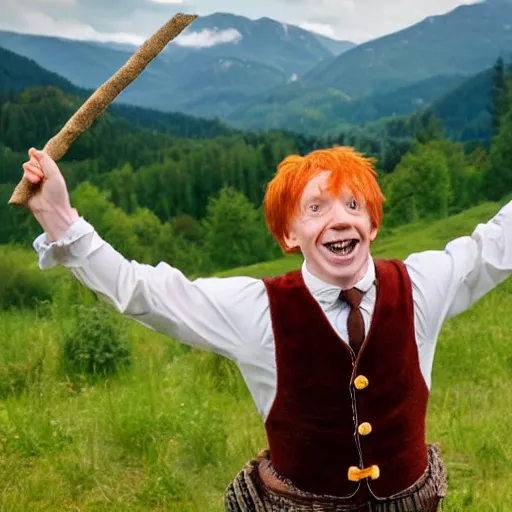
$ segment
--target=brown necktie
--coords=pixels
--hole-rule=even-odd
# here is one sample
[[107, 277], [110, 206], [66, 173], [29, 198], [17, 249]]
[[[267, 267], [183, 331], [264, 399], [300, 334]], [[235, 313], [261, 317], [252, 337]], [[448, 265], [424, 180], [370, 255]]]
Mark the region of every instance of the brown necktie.
[[363, 317], [359, 307], [364, 293], [356, 288], [352, 288], [347, 290], [342, 290], [340, 294], [340, 299], [346, 302], [351, 308], [348, 318], [347, 324], [349, 337], [349, 343], [356, 355], [357, 355], [365, 337], [365, 329]]

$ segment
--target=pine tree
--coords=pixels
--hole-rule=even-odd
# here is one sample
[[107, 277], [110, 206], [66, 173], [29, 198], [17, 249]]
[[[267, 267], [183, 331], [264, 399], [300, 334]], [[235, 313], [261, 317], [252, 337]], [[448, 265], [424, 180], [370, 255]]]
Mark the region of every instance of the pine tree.
[[507, 105], [507, 82], [505, 70], [505, 66], [503, 58], [499, 57], [496, 62], [494, 68], [491, 96], [490, 112], [492, 119], [492, 135], [495, 136], [498, 134], [502, 117], [506, 111]]

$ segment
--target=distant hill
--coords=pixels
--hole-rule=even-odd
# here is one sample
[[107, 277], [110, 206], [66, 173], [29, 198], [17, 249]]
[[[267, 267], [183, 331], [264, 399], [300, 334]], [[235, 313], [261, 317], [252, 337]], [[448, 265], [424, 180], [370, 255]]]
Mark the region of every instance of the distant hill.
[[[219, 14], [198, 18], [183, 34], [182, 44], [191, 44], [192, 39], [209, 33], [212, 38], [227, 29], [234, 35], [233, 41], [204, 48], [171, 44], [120, 97], [110, 112], [123, 116], [142, 127], [150, 127], [189, 137], [223, 133], [229, 128], [216, 119], [209, 125], [193, 117], [222, 119], [238, 130], [257, 130], [286, 129], [316, 136], [335, 133], [355, 124], [371, 123], [383, 118], [398, 118], [428, 107], [433, 108], [452, 136], [464, 140], [489, 137], [489, 70], [499, 55], [507, 55], [512, 46], [512, 1], [489, 0], [478, 4], [460, 7], [444, 15], [432, 17], [404, 30], [349, 49], [337, 56], [327, 50], [319, 35], [265, 18], [252, 20], [239, 16]], [[49, 65], [75, 70], [80, 80], [101, 83], [131, 55], [132, 48], [128, 45], [91, 43], [0, 32], [0, 45], [8, 43], [47, 61]], [[8, 73], [19, 73], [30, 78], [26, 63], [4, 65], [4, 84]], [[317, 61], [309, 72], [292, 74], [292, 69], [304, 69]], [[66, 80], [59, 88], [66, 90], [75, 86]], [[139, 110], [129, 105], [148, 105], [150, 110]], [[165, 114], [157, 110], [183, 112], [187, 114]]]
[[[224, 12], [198, 18], [149, 65], [141, 76], [119, 95], [118, 102], [168, 111], [180, 111], [188, 114], [212, 117], [224, 116], [242, 104], [246, 104], [256, 95], [303, 76], [324, 59], [332, 57], [354, 46], [349, 42], [331, 40], [298, 27], [266, 18], [254, 20]], [[78, 86], [94, 89], [104, 82], [127, 61], [135, 48], [127, 45], [93, 43], [0, 31], [0, 46], [32, 59], [45, 68], [59, 74]], [[203, 41], [222, 37], [224, 42], [210, 43]], [[216, 97], [225, 98], [220, 103], [210, 100]], [[237, 99], [232, 105], [228, 99], [232, 97]]]
[[19, 91], [28, 87], [52, 85], [57, 87], [66, 92], [76, 94], [80, 94], [84, 91], [62, 77], [39, 66], [35, 61], [24, 58], [15, 53], [0, 47], [0, 92], [15, 91]]
[[[291, 100], [286, 98], [290, 96], [289, 91], [282, 90], [267, 94], [264, 101], [256, 102], [249, 107], [243, 106], [226, 118], [228, 122], [240, 128], [258, 130], [278, 129], [284, 127], [301, 132], [319, 134], [336, 131], [340, 126], [350, 124], [360, 124], [377, 120], [383, 117], [402, 116], [423, 108], [452, 90], [466, 80], [466, 75], [443, 75], [433, 77], [391, 92], [354, 100], [341, 91], [336, 89], [307, 91], [297, 83]], [[286, 108], [282, 108], [283, 102], [287, 101]]]
[[[254, 62], [273, 67], [282, 72], [288, 78], [295, 74], [302, 76], [324, 59], [339, 54], [341, 45], [344, 51], [354, 47], [353, 43], [333, 40], [293, 25], [282, 23], [267, 17], [252, 20], [243, 16], [225, 13], [216, 13], [211, 15], [198, 17], [177, 40], [170, 43], [166, 49], [166, 55], [172, 55], [178, 60], [200, 57], [202, 62], [210, 62], [222, 58], [234, 58], [248, 62]], [[223, 32], [232, 34], [232, 41], [205, 47], [182, 46], [192, 40], [192, 35], [209, 34], [213, 37]]]
[[512, 48], [512, 1], [492, 0], [469, 5], [463, 5], [444, 15], [432, 16], [408, 28], [360, 45], [332, 60], [329, 66], [320, 73], [313, 70], [303, 78], [305, 83], [312, 86], [333, 87], [342, 90], [351, 97], [356, 98], [385, 93], [437, 75], [447, 75], [462, 74], [469, 76], [486, 69], [499, 55], [508, 56]]
[[492, 98], [491, 94], [493, 83], [493, 67], [472, 77], [433, 103], [432, 109], [442, 121], [447, 131], [452, 137], [463, 140], [474, 140], [479, 139], [488, 140], [491, 136], [491, 118], [489, 109]]
[[336, 57], [325, 59], [303, 77], [290, 84], [286, 84], [260, 97], [250, 105], [240, 108], [228, 118], [230, 122], [236, 121], [241, 127], [265, 128], [271, 126], [275, 128], [286, 127], [316, 134], [353, 122], [377, 119], [382, 115], [405, 114], [446, 94], [464, 77], [469, 78], [491, 67], [499, 55], [507, 59], [512, 52], [512, 1], [489, 0], [477, 4], [461, 6], [444, 15], [430, 17], [406, 29], [357, 46]]
[[341, 55], [343, 53], [356, 46], [356, 44], [349, 41], [336, 40], [319, 34], [315, 34], [315, 36], [323, 46], [324, 46], [335, 56]]
[[[135, 127], [154, 129], [180, 137], [193, 138], [213, 137], [234, 132], [234, 130], [218, 120], [207, 120], [185, 115], [181, 113], [169, 113], [121, 104], [114, 104], [109, 107], [108, 113], [113, 116], [127, 120]], [[92, 94], [92, 90], [77, 87], [59, 75], [43, 68], [33, 61], [8, 50], [0, 48], [0, 92], [19, 91], [32, 87], [49, 86], [55, 87], [67, 94], [73, 95], [77, 100], [77, 106]]]

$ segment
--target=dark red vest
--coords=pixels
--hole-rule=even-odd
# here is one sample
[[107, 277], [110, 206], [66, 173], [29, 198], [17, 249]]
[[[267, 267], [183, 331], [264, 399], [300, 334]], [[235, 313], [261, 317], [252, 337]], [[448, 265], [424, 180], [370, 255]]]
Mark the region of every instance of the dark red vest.
[[[388, 497], [409, 487], [422, 475], [428, 464], [425, 424], [429, 393], [420, 369], [414, 327], [414, 316], [411, 283], [404, 264], [396, 260], [376, 260], [377, 297], [371, 326], [357, 359], [352, 351], [333, 329], [322, 310], [305, 285], [300, 270], [278, 277], [264, 280], [268, 294], [276, 349], [277, 379], [277, 393], [265, 424], [272, 463], [277, 472], [290, 480], [300, 489], [312, 493], [365, 499], [370, 491], [375, 497]], [[381, 475], [375, 479], [366, 478], [357, 482], [349, 480], [348, 467], [366, 468], [377, 464]], [[363, 423], [369, 424], [371, 432], [360, 433], [359, 426]], [[358, 386], [361, 381], [367, 383], [366, 387]]]

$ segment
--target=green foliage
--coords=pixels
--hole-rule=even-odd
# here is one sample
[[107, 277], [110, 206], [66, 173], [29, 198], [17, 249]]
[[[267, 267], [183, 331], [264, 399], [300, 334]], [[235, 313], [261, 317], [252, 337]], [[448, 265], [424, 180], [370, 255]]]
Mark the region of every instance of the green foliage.
[[256, 209], [252, 206], [244, 195], [231, 188], [224, 188], [217, 196], [210, 199], [207, 209], [207, 215], [204, 222], [205, 236], [204, 250], [210, 263], [214, 269], [224, 269], [236, 266], [245, 265], [268, 259], [272, 244], [259, 215]]
[[94, 306], [76, 306], [71, 328], [65, 333], [62, 346], [61, 363], [63, 371], [69, 375], [88, 375], [105, 377], [129, 368], [132, 363], [131, 343], [128, 334], [116, 314], [109, 308], [99, 303]]
[[387, 192], [389, 213], [388, 220], [388, 225], [403, 224], [425, 218], [441, 218], [446, 216], [451, 198], [451, 190], [448, 166], [443, 154], [428, 146], [417, 145], [414, 151], [404, 157], [393, 174], [393, 178]]
[[509, 105], [509, 109], [502, 119], [500, 125], [500, 129], [493, 141], [489, 156], [490, 168], [486, 178], [486, 195], [491, 199], [496, 199], [512, 191], [512, 101]]
[[35, 263], [33, 254], [29, 254], [20, 248], [10, 247], [2, 247], [0, 254], [0, 310], [4, 310], [12, 308], [18, 309], [23, 308], [34, 308], [39, 302], [50, 300], [56, 285], [55, 278], [51, 279], [48, 275], [43, 275]]
[[430, 139], [423, 133], [422, 138], [428, 142], [422, 144], [417, 142], [411, 151], [404, 156], [393, 173], [384, 178], [382, 184], [387, 200], [385, 204], [385, 226], [390, 227], [423, 219], [438, 219], [462, 211], [484, 199], [483, 184], [485, 176], [484, 161], [486, 151], [479, 147], [472, 153], [466, 154], [464, 147], [460, 144], [441, 138]]
[[496, 62], [493, 71], [493, 79], [491, 95], [490, 113], [492, 118], [492, 133], [494, 137], [500, 130], [501, 119], [507, 110], [507, 83], [505, 69], [505, 64], [503, 58], [499, 57]]
[[199, 243], [203, 238], [203, 228], [201, 224], [197, 219], [192, 216], [188, 214], [183, 214], [177, 216], [173, 218], [171, 222], [174, 233], [178, 236], [181, 236], [187, 241], [195, 243]]

